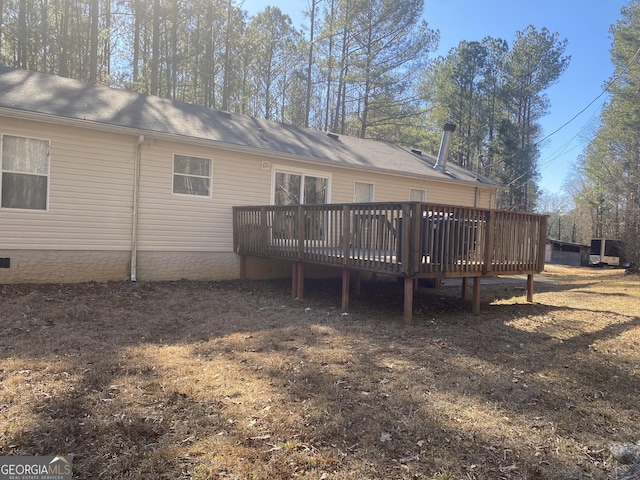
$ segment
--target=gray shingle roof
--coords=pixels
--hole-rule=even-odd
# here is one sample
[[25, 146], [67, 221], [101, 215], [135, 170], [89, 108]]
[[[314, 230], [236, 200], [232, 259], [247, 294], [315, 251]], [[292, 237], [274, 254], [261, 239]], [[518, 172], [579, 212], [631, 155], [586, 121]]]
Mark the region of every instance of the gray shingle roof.
[[448, 163], [446, 174], [434, 169], [435, 157], [417, 154], [397, 145], [345, 136], [332, 138], [324, 132], [212, 109], [87, 83], [71, 79], [4, 67], [0, 67], [0, 109], [62, 118], [83, 123], [90, 127], [106, 125], [135, 130], [142, 133], [190, 138], [229, 146], [244, 147], [297, 156], [311, 161], [439, 179], [460, 181], [499, 187], [497, 183], [482, 177], [476, 179], [475, 174], [453, 164]]

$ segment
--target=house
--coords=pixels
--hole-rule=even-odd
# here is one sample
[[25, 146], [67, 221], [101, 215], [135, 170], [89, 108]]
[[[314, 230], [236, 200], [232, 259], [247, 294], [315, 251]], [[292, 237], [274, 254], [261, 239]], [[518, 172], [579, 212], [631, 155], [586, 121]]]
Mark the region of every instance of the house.
[[108, 281], [113, 280], [221, 280], [239, 277], [240, 260], [233, 248], [232, 206], [385, 201], [415, 201], [494, 209], [499, 185], [453, 164], [434, 170], [436, 158], [401, 146], [328, 133], [76, 81], [71, 79], [0, 67], [0, 179], [0, 283]]

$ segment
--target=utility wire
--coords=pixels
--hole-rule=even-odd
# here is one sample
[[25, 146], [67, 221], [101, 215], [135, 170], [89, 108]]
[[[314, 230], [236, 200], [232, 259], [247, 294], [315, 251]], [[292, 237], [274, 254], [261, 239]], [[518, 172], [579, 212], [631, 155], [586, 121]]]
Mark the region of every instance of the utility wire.
[[[577, 113], [561, 126], [540, 140], [534, 143], [533, 146], [538, 146], [543, 142], [563, 129], [575, 120], [579, 116], [583, 113], [602, 97], [619, 78], [628, 71], [633, 62], [637, 59], [640, 54], [640, 46], [631, 59], [618, 74], [605, 85], [601, 93], [594, 98], [589, 104]], [[516, 182], [529, 174], [533, 173], [533, 168], [530, 171], [526, 172], [510, 182], [507, 186], [511, 186]], [[528, 183], [532, 182], [534, 179], [530, 179], [515, 188], [521, 188]], [[510, 157], [507, 157], [501, 161], [511, 158], [516, 155], [515, 154]]]

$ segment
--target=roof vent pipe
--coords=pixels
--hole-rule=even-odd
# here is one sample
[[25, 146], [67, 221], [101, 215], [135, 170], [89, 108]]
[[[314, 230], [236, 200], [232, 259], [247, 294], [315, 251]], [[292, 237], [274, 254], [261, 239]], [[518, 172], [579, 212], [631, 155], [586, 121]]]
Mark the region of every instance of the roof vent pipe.
[[443, 135], [436, 163], [434, 167], [437, 171], [445, 172], [446, 165], [450, 147], [452, 139], [452, 135], [456, 128], [456, 125], [451, 123], [445, 123]]

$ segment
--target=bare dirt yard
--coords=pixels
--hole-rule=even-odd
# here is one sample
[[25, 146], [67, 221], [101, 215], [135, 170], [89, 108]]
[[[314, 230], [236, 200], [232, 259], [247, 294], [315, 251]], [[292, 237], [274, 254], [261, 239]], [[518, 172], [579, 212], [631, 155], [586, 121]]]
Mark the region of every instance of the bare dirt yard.
[[291, 300], [289, 281], [132, 283], [61, 285], [0, 285], [0, 455], [39, 455], [74, 454], [74, 479], [94, 479], [613, 479], [626, 468], [611, 458], [610, 444], [640, 441], [640, 278], [617, 270], [548, 267], [536, 285], [535, 304], [526, 303], [525, 281], [483, 286], [481, 315], [470, 314], [470, 300], [461, 301], [459, 285], [416, 293], [414, 325], [405, 326], [402, 319], [402, 291], [395, 281], [364, 282], [361, 297], [353, 297], [349, 313], [340, 311], [340, 283], [329, 281], [307, 281], [304, 301]]

